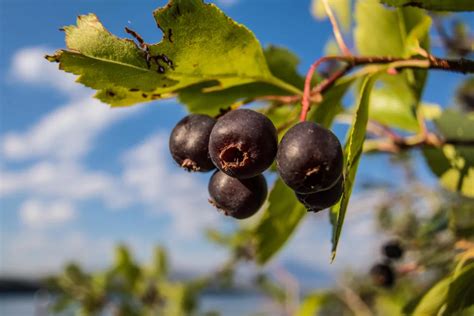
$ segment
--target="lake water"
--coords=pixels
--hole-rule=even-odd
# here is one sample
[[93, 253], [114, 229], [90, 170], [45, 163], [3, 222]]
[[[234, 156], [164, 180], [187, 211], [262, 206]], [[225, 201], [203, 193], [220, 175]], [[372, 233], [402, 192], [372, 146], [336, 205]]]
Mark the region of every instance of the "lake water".
[[[205, 311], [219, 311], [221, 316], [239, 316], [252, 315], [257, 313], [260, 315], [276, 315], [270, 311], [270, 302], [261, 296], [252, 294], [236, 294], [223, 295], [207, 294], [202, 296], [200, 303], [200, 310]], [[53, 314], [48, 312], [48, 298], [41, 295], [23, 295], [19, 296], [0, 296], [0, 316], [48, 316]]]

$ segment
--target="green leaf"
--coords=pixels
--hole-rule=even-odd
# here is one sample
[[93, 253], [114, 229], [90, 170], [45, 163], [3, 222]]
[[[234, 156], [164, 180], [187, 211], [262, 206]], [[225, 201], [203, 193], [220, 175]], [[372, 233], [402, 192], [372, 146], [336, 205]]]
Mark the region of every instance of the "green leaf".
[[318, 313], [320, 309], [325, 303], [327, 299], [327, 294], [325, 293], [313, 293], [305, 297], [298, 310], [295, 316], [309, 316], [318, 315]]
[[284, 245], [296, 228], [306, 213], [304, 206], [297, 201], [295, 194], [290, 188], [285, 185], [281, 179], [278, 179], [275, 184], [269, 196], [269, 204], [262, 217], [256, 227], [253, 234], [255, 243], [256, 259], [259, 264], [265, 264]]
[[421, 46], [419, 40], [428, 38], [430, 29], [432, 22], [431, 18], [427, 15], [421, 16], [421, 21], [417, 22], [417, 24], [411, 29], [406, 38], [405, 43], [405, 57], [408, 57], [419, 54]]
[[469, 264], [462, 269], [459, 273], [450, 275], [450, 276], [441, 280], [437, 283], [425, 294], [416, 307], [413, 313], [414, 316], [437, 315], [451, 315], [474, 304], [474, 264]]
[[344, 96], [349, 89], [352, 84], [356, 81], [357, 77], [355, 76], [346, 76], [337, 81], [323, 96], [323, 101], [316, 106], [314, 106], [316, 110], [312, 110], [309, 115], [310, 120], [312, 120], [329, 129], [336, 115], [340, 113], [344, 109], [341, 103]]
[[77, 26], [65, 26], [67, 50], [60, 50], [53, 56], [47, 56], [48, 60], [59, 62], [62, 70], [76, 74], [79, 82], [98, 91], [96, 95], [100, 100], [115, 106], [131, 105], [137, 103], [168, 97], [185, 87], [204, 82], [214, 84], [205, 88], [209, 90], [219, 90], [238, 85], [260, 81], [297, 93], [299, 90], [273, 76], [270, 71], [259, 43], [251, 31], [227, 17], [214, 4], [206, 4], [201, 0], [173, 0], [165, 7], [154, 11], [154, 17], [159, 27], [163, 32], [163, 39], [159, 44], [148, 45], [149, 59], [147, 64], [147, 54], [131, 40], [118, 38], [107, 31], [94, 14], [78, 17]]
[[[217, 91], [205, 92], [205, 88], [216, 84], [213, 82], [207, 82], [189, 87], [179, 91], [178, 98], [181, 103], [185, 104], [190, 112], [212, 115], [218, 114], [220, 109], [225, 109], [236, 103], [260, 96], [269, 95], [288, 95], [289, 91], [271, 84], [260, 82], [256, 82], [240, 85]], [[269, 46], [264, 52], [267, 63], [272, 74], [276, 77], [289, 84], [302, 90], [304, 83], [304, 77], [297, 72], [297, 68], [299, 61], [295, 55], [286, 49], [281, 47]]]
[[338, 204], [332, 207], [330, 214], [331, 222], [333, 226], [332, 243], [332, 260], [334, 260], [345, 217], [346, 212], [349, 200], [351, 195], [360, 158], [362, 153], [363, 145], [365, 138], [367, 122], [368, 122], [370, 97], [376, 78], [375, 76], [369, 76], [364, 79], [362, 86], [361, 92], [356, 109], [354, 120], [349, 132], [345, 147], [345, 151], [344, 190], [341, 199]]
[[474, 264], [471, 264], [464, 267], [459, 273], [455, 275], [455, 279], [451, 282], [447, 296], [446, 307], [444, 311], [445, 315], [450, 315], [469, 307], [474, 305]]
[[[337, 17], [338, 21], [345, 32], [349, 31], [351, 24], [352, 20], [351, 11], [351, 0], [328, 0], [329, 5], [334, 12]], [[324, 5], [322, 0], [313, 0], [311, 6], [311, 12], [315, 18], [320, 20], [326, 18], [327, 16], [325, 9], [324, 10]]]
[[418, 131], [419, 125], [415, 115], [415, 109], [417, 101], [408, 83], [399, 76], [382, 75], [379, 83], [378, 88], [374, 89], [370, 103], [370, 118], [380, 123], [388, 126], [392, 126], [414, 132]]
[[[418, 48], [429, 49], [429, 38], [428, 33], [431, 20], [423, 11], [415, 8], [402, 8], [394, 10], [390, 10], [381, 5], [377, 0], [357, 1], [355, 15], [356, 25], [354, 36], [355, 43], [359, 52], [363, 55], [374, 56], [379, 55], [403, 57], [409, 57]], [[426, 70], [404, 70], [396, 75], [386, 75], [379, 77], [380, 83], [376, 88], [371, 98], [370, 111], [370, 118], [392, 127], [404, 129], [413, 132], [417, 132], [419, 127], [415, 114], [421, 97], [427, 74]]]
[[154, 250], [153, 263], [152, 270], [154, 275], [158, 277], [163, 278], [167, 276], [169, 268], [168, 257], [166, 251], [163, 247], [159, 246], [156, 246]]
[[[474, 147], [470, 146], [456, 145], [447, 144], [440, 148], [424, 148], [423, 152], [426, 160], [431, 169], [438, 177], [442, 186], [451, 191], [458, 192], [463, 195], [469, 197], [474, 197]], [[435, 121], [436, 125], [443, 136], [447, 139], [465, 141], [474, 141], [474, 113], [462, 113], [449, 109], [444, 111], [440, 118]]]
[[437, 315], [439, 311], [442, 307], [445, 301], [449, 289], [450, 279], [451, 278], [447, 278], [440, 281], [433, 286], [423, 297], [416, 307], [412, 314], [414, 316]]
[[400, 7], [407, 6], [412, 6], [434, 11], [474, 11], [474, 2], [471, 0], [381, 0], [381, 2], [390, 6]]

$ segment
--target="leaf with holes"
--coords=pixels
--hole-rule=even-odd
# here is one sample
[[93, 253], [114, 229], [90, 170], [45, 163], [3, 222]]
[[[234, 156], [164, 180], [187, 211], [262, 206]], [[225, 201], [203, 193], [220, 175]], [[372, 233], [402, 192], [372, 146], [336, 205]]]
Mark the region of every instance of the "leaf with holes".
[[251, 31], [227, 17], [214, 4], [206, 4], [201, 0], [174, 0], [154, 12], [154, 17], [163, 34], [162, 41], [156, 44], [147, 44], [140, 47], [131, 40], [118, 38], [107, 31], [94, 14], [80, 16], [77, 21], [77, 25], [65, 27], [67, 49], [59, 51], [46, 59], [59, 63], [60, 69], [78, 75], [79, 82], [98, 91], [96, 97], [105, 102], [114, 106], [123, 106], [172, 96], [179, 90], [192, 85], [206, 83], [205, 90], [218, 90], [253, 82], [262, 82], [279, 87], [292, 93], [300, 93], [298, 89], [272, 75], [268, 67], [260, 44]]

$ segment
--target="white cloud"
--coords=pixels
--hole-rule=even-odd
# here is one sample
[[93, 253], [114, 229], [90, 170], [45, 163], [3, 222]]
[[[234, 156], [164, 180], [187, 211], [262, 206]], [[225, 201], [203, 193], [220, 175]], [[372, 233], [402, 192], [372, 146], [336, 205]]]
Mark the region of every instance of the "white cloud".
[[4, 137], [0, 148], [5, 158], [12, 160], [18, 160], [44, 157], [65, 160], [72, 160], [80, 158], [89, 151], [99, 133], [109, 127], [114, 123], [124, 119], [137, 112], [138, 107], [130, 108], [111, 109], [106, 105], [94, 99], [88, 93], [86, 96], [58, 108], [41, 119], [24, 133], [13, 132], [7, 133]]
[[60, 237], [45, 230], [27, 230], [26, 229], [8, 235], [3, 238], [3, 245], [1, 251], [0, 270], [0, 274], [27, 277], [35, 277], [42, 276], [57, 272], [62, 269], [67, 262], [74, 261], [78, 262], [87, 269], [94, 269], [101, 268], [107, 263], [111, 261], [114, 244], [113, 240], [102, 238], [94, 238], [80, 231], [66, 231]]
[[217, 3], [219, 6], [228, 7], [232, 6], [237, 4], [240, 0], [217, 0]]
[[15, 53], [12, 59], [10, 71], [10, 75], [13, 80], [35, 85], [48, 86], [52, 87], [69, 95], [74, 95], [78, 93], [83, 93], [87, 90], [82, 86], [76, 83], [75, 82], [75, 76], [71, 74], [62, 71], [58, 71], [58, 64], [49, 62], [44, 57], [45, 55], [53, 52], [52, 49], [40, 46], [33, 47], [28, 47], [21, 49]]
[[340, 272], [348, 267], [355, 270], [364, 271], [377, 260], [378, 252], [381, 241], [380, 234], [376, 229], [375, 209], [385, 198], [384, 190], [374, 190], [357, 194], [352, 197], [346, 216], [344, 226], [337, 253], [336, 260], [330, 265], [331, 245], [331, 237], [332, 229], [327, 211], [309, 215], [305, 220], [282, 254], [282, 260], [294, 260], [329, 274], [336, 278]]
[[71, 221], [76, 218], [76, 211], [74, 207], [71, 203], [64, 201], [55, 201], [48, 203], [43, 202], [33, 199], [24, 202], [20, 208], [20, 217], [24, 224], [30, 227], [41, 228], [63, 224]]
[[155, 213], [169, 215], [172, 219], [175, 226], [173, 229], [177, 235], [191, 237], [200, 233], [201, 229], [217, 222], [218, 216], [217, 211], [209, 205], [208, 200], [207, 186], [195, 178], [193, 174], [187, 173], [177, 168], [169, 168], [170, 157], [165, 154], [167, 150], [167, 136], [160, 133], [152, 136], [142, 144], [129, 150], [123, 157], [124, 167], [122, 178], [128, 192]]

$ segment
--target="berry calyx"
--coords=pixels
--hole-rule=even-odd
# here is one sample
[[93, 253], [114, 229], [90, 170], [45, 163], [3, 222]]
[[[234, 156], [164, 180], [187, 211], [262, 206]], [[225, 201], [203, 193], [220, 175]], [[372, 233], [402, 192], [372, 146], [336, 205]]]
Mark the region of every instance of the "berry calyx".
[[301, 203], [305, 205], [308, 211], [317, 212], [332, 206], [338, 202], [342, 195], [344, 187], [344, 178], [341, 176], [337, 183], [330, 188], [326, 190], [308, 194], [304, 194], [296, 193], [297, 198]]
[[397, 240], [392, 240], [394, 241], [387, 242], [382, 248], [382, 252], [387, 258], [391, 259], [396, 260], [400, 259], [403, 255], [404, 251], [399, 241]]
[[372, 280], [373, 281], [375, 285], [384, 287], [389, 288], [393, 286], [395, 282], [395, 273], [393, 269], [390, 265], [383, 263], [378, 263], [380, 264], [376, 264], [371, 268], [370, 273]]
[[233, 177], [244, 179], [253, 177], [259, 175], [270, 166], [274, 160], [277, 150], [278, 143], [276, 130], [272, 122], [264, 115], [249, 109], [238, 109], [227, 113], [220, 118], [218, 120], [211, 132], [209, 143], [209, 151], [211, 159], [218, 169], [227, 174]]
[[226, 215], [239, 219], [245, 219], [255, 214], [263, 204], [267, 195], [267, 186], [265, 178], [261, 175], [245, 179], [240, 179], [234, 178], [220, 171], [216, 171], [212, 176], [209, 182], [208, 188], [210, 196], [209, 202], [224, 213]]
[[216, 122], [216, 120], [210, 116], [198, 114], [191, 114], [179, 121], [172, 131], [169, 141], [169, 148], [173, 158], [180, 166], [188, 171], [197, 171], [204, 172], [209, 171], [215, 168], [209, 156], [208, 147], [210, 134]]
[[276, 160], [279, 173], [283, 181], [291, 188], [298, 193], [308, 194], [328, 189], [334, 185], [339, 180], [342, 175], [343, 167], [343, 154], [340, 142], [336, 136], [329, 130], [313, 122], [300, 122], [288, 130], [282, 139], [279, 146]]

